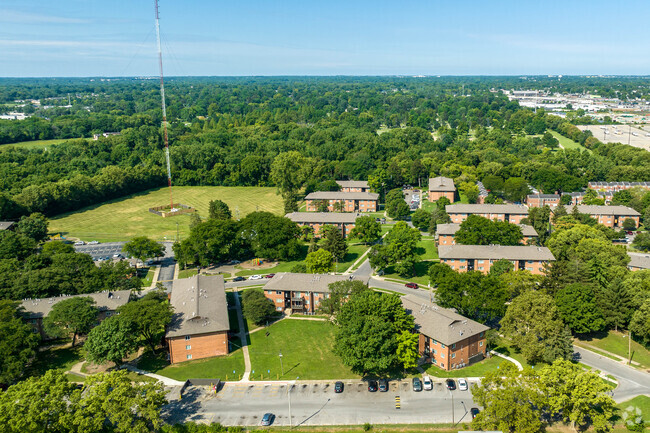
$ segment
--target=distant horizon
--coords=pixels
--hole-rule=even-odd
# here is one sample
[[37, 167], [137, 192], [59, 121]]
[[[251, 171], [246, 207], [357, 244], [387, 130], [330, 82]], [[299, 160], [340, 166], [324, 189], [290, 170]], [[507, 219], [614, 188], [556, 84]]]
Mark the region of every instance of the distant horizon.
[[[646, 74], [444, 74], [387, 74], [383, 75], [343, 74], [319, 75], [314, 74], [294, 75], [289, 74], [265, 75], [164, 75], [164, 79], [183, 78], [332, 78], [339, 77], [344, 78], [348, 77], [353, 78], [464, 78], [496, 78], [503, 77], [507, 78], [528, 77], [561, 78], [650, 78], [650, 73]], [[0, 76], [0, 80], [5, 79], [127, 79], [160, 80], [160, 75], [106, 76], [99, 75], [91, 76], [83, 76]]]

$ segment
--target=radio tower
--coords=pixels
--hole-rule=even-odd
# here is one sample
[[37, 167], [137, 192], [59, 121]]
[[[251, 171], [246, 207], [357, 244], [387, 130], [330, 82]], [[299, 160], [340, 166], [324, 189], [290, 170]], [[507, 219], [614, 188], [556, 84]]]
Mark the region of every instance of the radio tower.
[[168, 136], [166, 114], [165, 93], [164, 89], [163, 72], [162, 55], [160, 34], [159, 15], [158, 0], [154, 0], [155, 4], [155, 12], [156, 28], [157, 42], [160, 76], [160, 88], [162, 104], [163, 127], [164, 133], [165, 154], [170, 198], [170, 212], [174, 211], [173, 201], [171, 179], [170, 156], [169, 155]]

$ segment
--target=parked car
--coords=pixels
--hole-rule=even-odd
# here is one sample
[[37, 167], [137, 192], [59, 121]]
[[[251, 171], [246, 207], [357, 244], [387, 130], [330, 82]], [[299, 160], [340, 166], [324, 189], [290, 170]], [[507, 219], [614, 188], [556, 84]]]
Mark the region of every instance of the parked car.
[[271, 413], [265, 413], [263, 417], [261, 423], [262, 426], [271, 426], [275, 418], [275, 415]]
[[446, 385], [448, 390], [455, 390], [456, 388], [456, 384], [454, 380], [452, 379], [447, 379], [446, 381]]
[[99, 242], [95, 240], [88, 242], [88, 245], [95, 245], [99, 244]]
[[272, 273], [270, 274], [265, 275], [264, 279], [265, 278], [270, 279], [274, 277], [275, 275], [275, 273]]
[[113, 256], [114, 259], [118, 259], [122, 258], [122, 255], [119, 253], [115, 253]]
[[407, 283], [404, 285], [408, 288], [414, 289], [418, 289], [419, 288], [418, 284], [410, 282], [408, 283]]
[[470, 409], [470, 414], [471, 412], [472, 419], [476, 418], [476, 417], [480, 412], [481, 411], [477, 408], [474, 407]]
[[232, 260], [227, 263], [229, 265], [236, 265], [242, 263], [238, 260]]
[[413, 391], [418, 392], [422, 391], [422, 383], [420, 379], [416, 377], [415, 376], [412, 380]]
[[85, 242], [83, 241], [78, 241], [73, 244], [76, 246], [80, 246], [85, 245]]
[[344, 383], [340, 381], [337, 381], [335, 384], [334, 391], [335, 389], [335, 393], [342, 393], [344, 390]]
[[468, 389], [468, 385], [467, 381], [463, 378], [459, 379], [458, 380], [458, 389], [461, 391], [467, 391]]
[[232, 279], [234, 280], [231, 281], [236, 282], [245, 281], [246, 279], [247, 278], [240, 276], [238, 276]]
[[387, 392], [389, 388], [388, 380], [386, 379], [379, 379], [379, 391], [382, 392]]
[[433, 384], [429, 376], [424, 376], [423, 379], [423, 389], [426, 390], [432, 390], [433, 388]]
[[258, 274], [254, 274], [256, 275], [251, 275], [249, 278], [249, 280], [255, 280], [262, 279], [262, 276]]
[[368, 383], [368, 391], [371, 392], [376, 392], [378, 388], [378, 384], [377, 381], [373, 380], [370, 380]]

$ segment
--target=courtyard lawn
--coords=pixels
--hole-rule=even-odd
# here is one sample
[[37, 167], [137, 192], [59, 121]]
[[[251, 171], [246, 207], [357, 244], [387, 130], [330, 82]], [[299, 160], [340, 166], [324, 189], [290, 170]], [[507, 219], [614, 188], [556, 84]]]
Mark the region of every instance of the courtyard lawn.
[[[627, 337], [627, 333], [618, 332], [611, 330], [605, 337], [595, 337], [579, 340], [576, 343], [588, 349], [591, 347], [615, 354], [625, 359], [628, 359], [628, 352], [629, 342]], [[641, 368], [646, 369], [650, 369], [650, 351], [636, 341], [632, 341], [632, 362], [638, 362]]]
[[16, 147], [28, 149], [38, 148], [39, 149], [46, 149], [52, 146], [57, 145], [73, 139], [52, 139], [50, 140], [42, 140], [26, 141], [14, 143], [9, 143], [1, 145], [0, 149], [11, 146]]
[[188, 278], [194, 276], [198, 274], [197, 268], [187, 268], [189, 269], [180, 270], [177, 278], [179, 279]]
[[[252, 366], [251, 379], [257, 380], [264, 379], [294, 379], [299, 376], [300, 380], [360, 378], [351, 372], [332, 351], [335, 328], [332, 324], [321, 321], [313, 321], [285, 319], [268, 327], [263, 331], [259, 331], [250, 335], [251, 343], [249, 350]], [[282, 351], [282, 363], [284, 370], [284, 375], [282, 375], [279, 355]]]
[[548, 130], [556, 138], [562, 147], [566, 150], [574, 150], [587, 151], [590, 153], [592, 152], [578, 143], [568, 138], [563, 136], [557, 132]]
[[54, 369], [67, 371], [74, 365], [84, 359], [82, 346], [77, 345], [73, 349], [68, 345], [64, 347], [54, 347], [38, 352], [32, 364], [26, 369], [26, 376], [42, 376], [47, 370]]
[[341, 273], [345, 271], [358, 259], [362, 256], [369, 247], [368, 245], [362, 244], [356, 243], [358, 244], [348, 244], [348, 251], [345, 256], [343, 261], [336, 264], [336, 272]]
[[455, 370], [447, 371], [438, 367], [438, 366], [432, 364], [426, 369], [426, 373], [433, 377], [442, 378], [483, 377], [487, 372], [496, 371], [503, 362], [508, 363], [511, 362], [498, 356], [493, 356], [470, 366]]
[[[86, 208], [82, 210], [54, 217], [50, 221], [50, 233], [60, 232], [64, 237], [78, 238], [84, 240], [97, 240], [103, 242], [128, 240], [135, 236], [147, 236], [157, 240], [176, 240], [177, 232], [182, 240], [189, 235], [190, 215], [180, 215], [175, 217], [163, 218], [148, 211], [150, 207], [165, 205], [169, 202], [169, 192], [166, 187], [139, 193]], [[281, 216], [283, 208], [281, 197], [276, 194], [276, 189], [269, 187], [220, 187], [199, 186], [195, 187], [173, 187], [174, 201], [194, 207], [203, 218], [208, 217], [208, 208], [210, 200], [219, 199], [227, 203], [234, 217], [241, 218], [254, 211], [268, 211]]]
[[155, 356], [149, 350], [144, 354], [138, 363], [138, 368], [150, 372], [162, 375], [173, 379], [182, 381], [188, 379], [206, 379], [239, 380], [245, 369], [243, 353], [241, 349], [236, 350], [228, 355], [198, 360], [188, 361], [171, 365], [166, 359], [167, 354], [161, 348]]
[[428, 270], [432, 263], [433, 262], [427, 261], [420, 261], [415, 264], [415, 275], [410, 277], [404, 277], [398, 274], [394, 271], [393, 267], [388, 267], [385, 272], [384, 277], [385, 279], [397, 282], [412, 282], [416, 283], [420, 285], [427, 286], [430, 281], [428, 274]]
[[[139, 276], [141, 275], [142, 280], [143, 284], [141, 287], [146, 288], [152, 285], [153, 279], [154, 273], [155, 275], [156, 266], [152, 266], [148, 268], [140, 268], [138, 274], [139, 272]], [[146, 270], [146, 275], [145, 273]]]
[[417, 244], [416, 252], [420, 257], [421, 260], [428, 260], [430, 261], [439, 259], [436, 245], [433, 237], [423, 237]]
[[650, 396], [641, 395], [624, 402], [617, 405], [623, 411], [632, 406], [641, 409], [643, 419], [646, 423], [650, 423]]

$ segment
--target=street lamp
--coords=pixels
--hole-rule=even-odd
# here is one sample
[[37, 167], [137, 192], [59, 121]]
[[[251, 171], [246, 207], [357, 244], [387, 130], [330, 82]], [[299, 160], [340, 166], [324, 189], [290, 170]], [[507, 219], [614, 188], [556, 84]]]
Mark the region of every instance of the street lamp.
[[281, 368], [282, 376], [284, 375], [283, 371], [283, 367], [282, 358], [283, 356], [280, 350], [279, 355], [279, 357], [281, 365]]
[[[290, 394], [293, 387], [295, 383], [295, 381], [292, 382], [294, 383], [289, 384], [288, 389], [288, 399], [289, 409], [289, 413], [290, 431], [292, 428], [292, 423], [291, 404], [291, 399]], [[295, 379], [297, 380], [300, 378], [298, 377]]]
[[452, 408], [452, 424], [455, 424], [454, 407], [454, 402], [453, 393], [448, 389], [449, 392], [451, 396]]

